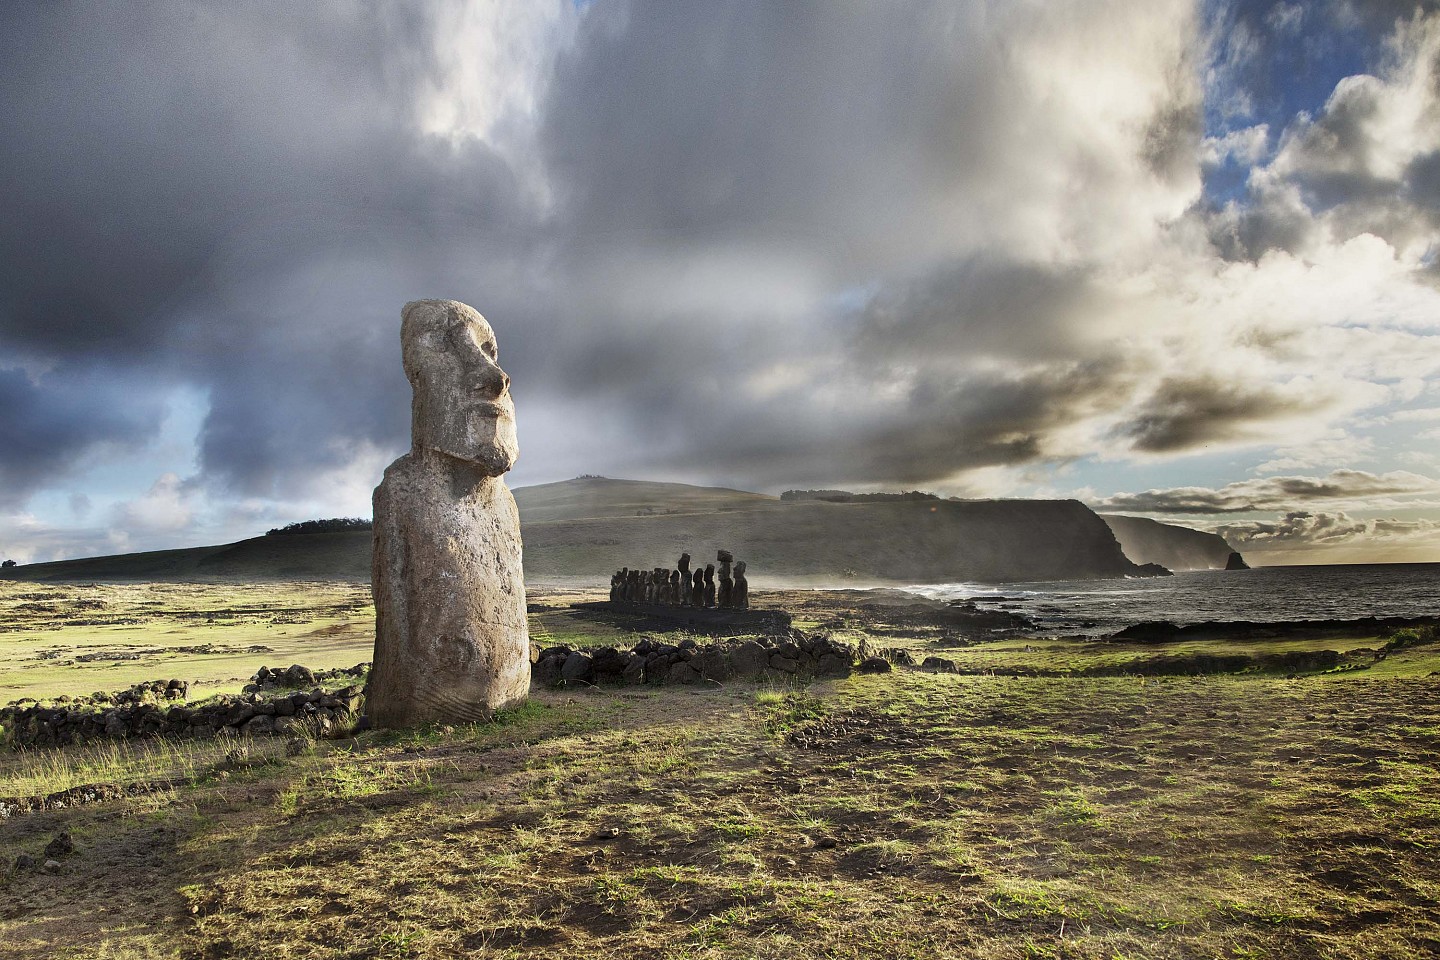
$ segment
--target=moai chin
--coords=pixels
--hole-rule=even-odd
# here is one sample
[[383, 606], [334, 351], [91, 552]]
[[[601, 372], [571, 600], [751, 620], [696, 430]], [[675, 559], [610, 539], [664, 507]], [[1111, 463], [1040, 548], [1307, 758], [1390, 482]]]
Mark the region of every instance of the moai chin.
[[412, 450], [390, 465], [374, 494], [372, 588], [376, 610], [376, 642], [366, 710], [376, 727], [406, 727], [432, 722], [471, 722], [489, 719], [495, 710], [518, 705], [528, 697], [530, 681], [529, 646], [518, 510], [502, 478], [519, 456], [508, 376], [498, 367], [495, 336], [487, 321], [474, 309], [457, 301], [421, 300], [403, 307], [401, 334], [404, 369], [412, 390]]

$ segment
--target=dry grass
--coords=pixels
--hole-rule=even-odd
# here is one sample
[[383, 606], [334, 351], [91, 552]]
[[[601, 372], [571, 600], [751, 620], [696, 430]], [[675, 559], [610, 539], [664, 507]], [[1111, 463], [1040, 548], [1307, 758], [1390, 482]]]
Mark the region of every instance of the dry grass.
[[[292, 755], [281, 741], [145, 743], [8, 755], [0, 764], [0, 794], [41, 793], [85, 782], [164, 781], [161, 789], [134, 797], [11, 817], [0, 834], [0, 865], [39, 851], [57, 830], [70, 830], [78, 847], [57, 872], [0, 873], [0, 956], [8, 958], [183, 958], [718, 957], [1233, 958], [1419, 958], [1440, 953], [1440, 679], [1425, 674], [1433, 648], [1400, 650], [1370, 671], [1303, 677], [1110, 678], [954, 676], [904, 672], [796, 688], [736, 683], [719, 688], [614, 688], [542, 693], [492, 724], [312, 743]], [[852, 638], [927, 652], [947, 642], [942, 628], [845, 610], [846, 601], [808, 595], [796, 610], [819, 621], [843, 615]], [[559, 593], [543, 598], [531, 626], [580, 643], [633, 643], [623, 630], [588, 631]], [[1114, 652], [999, 640], [953, 651], [1063, 666], [1069, 658]]]
[[144, 806], [132, 800], [32, 815], [7, 830], [0, 856], [40, 847], [54, 829], [70, 828], [79, 847], [58, 876], [18, 874], [1, 889], [0, 939], [12, 957], [620, 957], [1420, 957], [1440, 948], [1440, 869], [1433, 855], [1440, 829], [1440, 687], [1434, 680], [1343, 681], [1215, 678], [1165, 681], [972, 678], [907, 674], [851, 680], [807, 690], [753, 688], [545, 694], [498, 725], [318, 745], [313, 753], [235, 764]]

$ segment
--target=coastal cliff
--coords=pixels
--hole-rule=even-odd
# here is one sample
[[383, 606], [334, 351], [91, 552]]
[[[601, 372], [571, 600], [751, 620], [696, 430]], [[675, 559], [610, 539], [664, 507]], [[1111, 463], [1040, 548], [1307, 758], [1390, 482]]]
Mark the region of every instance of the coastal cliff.
[[1100, 514], [1114, 533], [1127, 557], [1138, 563], [1156, 563], [1175, 571], [1226, 569], [1234, 549], [1222, 536], [1145, 518], [1110, 514]]
[[[521, 517], [527, 577], [586, 577], [603, 584], [618, 567], [671, 565], [686, 549], [703, 565], [723, 546], [750, 563], [751, 579], [761, 584], [783, 578], [926, 582], [1087, 579], [1153, 575], [1148, 556], [1127, 555], [1106, 521], [1076, 500], [982, 500], [902, 499], [856, 502], [782, 498], [721, 488], [598, 478], [578, 479], [514, 490]], [[233, 544], [20, 566], [7, 573], [18, 580], [369, 579], [371, 532], [361, 530], [250, 538]]]

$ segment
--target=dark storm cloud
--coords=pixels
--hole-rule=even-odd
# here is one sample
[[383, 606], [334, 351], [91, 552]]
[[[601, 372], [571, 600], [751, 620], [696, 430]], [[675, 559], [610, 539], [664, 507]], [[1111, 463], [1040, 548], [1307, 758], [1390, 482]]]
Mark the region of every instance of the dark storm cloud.
[[[1168, 190], [1192, 176], [1200, 126], [1197, 96], [1179, 64], [1117, 145], [1068, 111], [1067, 96], [1086, 82], [1077, 74], [1036, 106], [1034, 68], [1011, 32], [1068, 47], [1087, 25], [1023, 10], [951, 3], [782, 5], [611, 3], [592, 6], [574, 49], [561, 61], [543, 113], [542, 147], [564, 210], [562, 255], [579, 311], [567, 329], [583, 346], [555, 357], [557, 389], [606, 398], [601, 409], [629, 425], [631, 470], [711, 476], [761, 487], [830, 482], [912, 483], [937, 481], [969, 468], [1066, 458], [1048, 443], [1053, 431], [1123, 403], [1136, 378], [1113, 344], [1102, 348], [1086, 330], [1106, 304], [1086, 265], [1012, 249], [1060, 242], [1088, 248], [1107, 238], [1116, 195]], [[697, 260], [733, 266], [685, 280]]]
[[1116, 433], [1131, 440], [1135, 449], [1149, 453], [1168, 453], [1195, 449], [1213, 443], [1242, 439], [1257, 426], [1271, 420], [1283, 420], [1326, 405], [1329, 399], [1324, 394], [1298, 399], [1285, 397], [1277, 391], [1208, 377], [1166, 378], [1149, 397], [1140, 403], [1135, 415], [1116, 429]]
[[164, 410], [155, 396], [147, 394], [142, 384], [118, 381], [104, 370], [64, 370], [34, 380], [20, 369], [0, 369], [0, 502], [0, 507], [17, 507], [34, 491], [65, 476], [87, 456], [108, 447], [113, 450], [141, 445], [154, 437]]
[[578, 239], [577, 255], [619, 245], [671, 247], [738, 240], [812, 249], [840, 273], [905, 262], [927, 245], [912, 225], [977, 170], [999, 163], [994, 140], [975, 133], [994, 121], [994, 93], [984, 82], [1004, 52], [985, 42], [984, 13], [976, 5], [927, 2], [902, 4], [610, 2], [591, 7], [573, 52], [561, 60], [544, 116], [545, 154], [566, 207], [566, 226]]
[[916, 358], [953, 354], [960, 347], [968, 354], [1054, 360], [1072, 357], [1086, 349], [1082, 341], [1087, 320], [1105, 306], [1105, 298], [1090, 285], [1087, 267], [1016, 263], [984, 254], [936, 269], [912, 283], [896, 282], [885, 287], [867, 304], [861, 316], [856, 346], [861, 355]]
[[[0, 166], [0, 350], [31, 369], [92, 369], [156, 393], [197, 387], [211, 405], [199, 438], [200, 486], [261, 497], [299, 497], [328, 468], [398, 454], [406, 444], [408, 392], [399, 364], [398, 309], [414, 297], [458, 297], [493, 320], [519, 409], [526, 480], [577, 474], [677, 475], [749, 486], [932, 483], [976, 467], [1060, 461], [1090, 452], [1057, 436], [1143, 403], [1120, 436], [1146, 452], [1184, 451], [1271, 421], [1286, 402], [1260, 387], [1228, 391], [1198, 377], [1156, 387], [1152, 359], [1111, 316], [1125, 314], [1115, 264], [1154, 254], [1158, 223], [1183, 216], [1198, 190], [1196, 143], [1202, 120], [1191, 7], [1184, 3], [1108, 4], [605, 2], [561, 10], [570, 33], [534, 84], [533, 114], [509, 118], [499, 137], [425, 135], [424, 106], [436, 91], [464, 100], [446, 56], [449, 5], [121, 3], [6, 5], [0, 13]], [[130, 411], [108, 436], [142, 439], [155, 429], [160, 409], [77, 383], [73, 403], [45, 403], [54, 424], [27, 434], [54, 470], [94, 444], [97, 404]], [[1236, 242], [1245, 250], [1286, 241], [1279, 213]], [[1409, 189], [1424, 193], [1435, 171], [1417, 158]]]
[[1325, 477], [1283, 476], [1259, 478], [1235, 482], [1220, 488], [1186, 487], [1120, 494], [1091, 501], [1097, 509], [1129, 512], [1183, 514], [1214, 514], [1285, 510], [1298, 503], [1346, 501], [1362, 502], [1380, 497], [1410, 497], [1440, 494], [1440, 481], [1420, 475], [1403, 471], [1378, 474], [1354, 470], [1335, 470]]
[[[348, 4], [8, 4], [0, 30], [0, 111], [3, 220], [0, 224], [0, 346], [13, 355], [141, 370], [158, 383], [191, 383], [207, 389], [211, 405], [201, 444], [205, 476], [253, 494], [272, 492], [315, 468], [346, 459], [348, 445], [403, 443], [404, 381], [386, 362], [398, 356], [395, 331], [400, 304], [423, 295], [475, 295], [503, 276], [530, 221], [511, 170], [482, 144], [456, 146], [417, 135], [413, 114], [420, 90], [433, 79], [435, 25], [419, 5], [363, 10]], [[58, 458], [105, 397], [84, 391], [54, 412], [77, 422], [36, 441]]]

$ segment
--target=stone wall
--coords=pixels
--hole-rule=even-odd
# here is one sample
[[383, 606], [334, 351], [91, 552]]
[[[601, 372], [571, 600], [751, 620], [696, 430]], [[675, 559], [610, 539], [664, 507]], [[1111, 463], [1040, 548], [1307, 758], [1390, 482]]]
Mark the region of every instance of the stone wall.
[[782, 637], [761, 637], [701, 644], [690, 637], [674, 644], [647, 638], [628, 651], [605, 647], [579, 650], [564, 645], [541, 649], [532, 672], [536, 685], [619, 683], [684, 684], [744, 678], [840, 677], [849, 675], [855, 667], [856, 649], [823, 635], [808, 635], [794, 629]]
[[[78, 699], [61, 698], [49, 704], [22, 701], [0, 708], [0, 725], [9, 746], [55, 746], [104, 739], [123, 739], [161, 736], [178, 738], [309, 733], [324, 735], [358, 717], [363, 707], [362, 688], [354, 682], [328, 690], [318, 686], [310, 690], [255, 692], [219, 696], [197, 704], [175, 703], [186, 692], [184, 681], [155, 681], [115, 695], [100, 694]], [[332, 671], [324, 676], [356, 680], [360, 677], [348, 671]]]
[[[363, 714], [365, 690], [361, 685], [368, 663], [347, 670], [313, 671], [302, 666], [262, 667], [240, 695], [222, 695], [194, 704], [183, 702], [189, 684], [178, 680], [144, 683], [119, 693], [77, 698], [62, 697], [44, 704], [25, 699], [0, 708], [0, 727], [9, 746], [55, 746], [99, 740], [153, 737], [200, 738], [297, 734], [303, 732], [321, 736], [348, 729]], [[551, 647], [533, 650], [533, 683], [542, 686], [614, 684], [687, 684], [734, 679], [844, 677], [857, 669], [857, 649], [828, 637], [791, 630], [786, 635], [699, 643], [690, 637], [674, 644], [648, 637], [631, 649]], [[295, 684], [314, 685], [312, 689], [289, 690]]]

